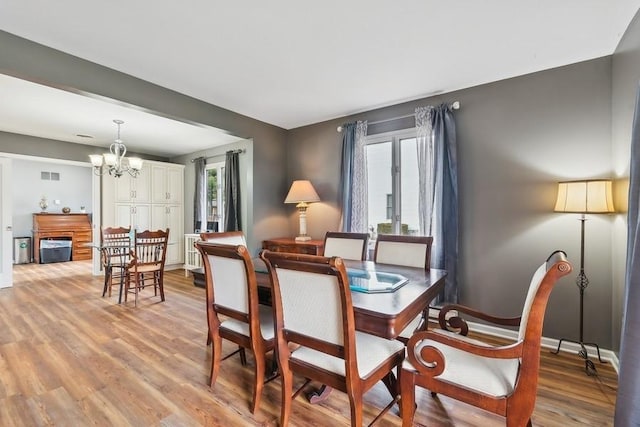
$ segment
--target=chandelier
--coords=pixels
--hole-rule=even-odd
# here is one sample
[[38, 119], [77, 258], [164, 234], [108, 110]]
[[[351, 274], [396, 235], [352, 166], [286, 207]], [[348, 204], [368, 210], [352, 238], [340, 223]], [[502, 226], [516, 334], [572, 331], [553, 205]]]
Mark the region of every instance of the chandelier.
[[[125, 160], [126, 148], [120, 137], [120, 127], [124, 122], [121, 120], [116, 119], [112, 121], [118, 126], [117, 134], [117, 138], [110, 146], [110, 153], [89, 155], [91, 162], [94, 167], [94, 173], [99, 176], [104, 175], [107, 173], [115, 177], [120, 177], [126, 172], [135, 178], [142, 168], [143, 161], [139, 158], [131, 157]], [[103, 168], [103, 162], [106, 167]]]

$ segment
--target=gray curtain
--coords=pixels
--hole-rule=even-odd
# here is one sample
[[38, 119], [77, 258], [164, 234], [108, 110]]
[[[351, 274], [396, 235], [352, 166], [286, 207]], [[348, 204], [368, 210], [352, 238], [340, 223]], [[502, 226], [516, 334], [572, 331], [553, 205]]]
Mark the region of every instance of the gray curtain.
[[457, 148], [455, 122], [451, 108], [449, 104], [441, 104], [433, 109], [431, 116], [433, 132], [434, 166], [433, 176], [434, 182], [432, 230], [435, 242], [432, 254], [432, 267], [438, 269], [445, 269], [447, 273], [444, 291], [436, 301], [458, 303], [457, 269], [458, 259], [458, 191], [457, 168]]
[[345, 232], [351, 232], [352, 206], [352, 195], [351, 190], [353, 181], [354, 157], [356, 141], [357, 122], [342, 124], [342, 132], [343, 136], [342, 147], [341, 180], [342, 185], [340, 189], [341, 213], [341, 229]]
[[224, 231], [242, 231], [241, 221], [240, 202], [241, 202], [240, 193], [239, 151], [229, 151], [226, 153], [225, 170], [225, 226]]
[[195, 171], [194, 213], [194, 222], [193, 227], [194, 231], [197, 229], [204, 230], [203, 225], [207, 223], [201, 221], [206, 221], [206, 216], [205, 212], [206, 208], [206, 162], [206, 158], [201, 157], [193, 160]]
[[640, 371], [640, 359], [637, 354], [640, 347], [640, 311], [638, 307], [640, 303], [640, 236], [639, 232], [640, 186], [640, 86], [637, 92], [632, 132], [628, 208], [628, 231], [624, 309], [620, 356], [619, 380], [614, 423], [616, 427], [636, 426], [640, 425]]

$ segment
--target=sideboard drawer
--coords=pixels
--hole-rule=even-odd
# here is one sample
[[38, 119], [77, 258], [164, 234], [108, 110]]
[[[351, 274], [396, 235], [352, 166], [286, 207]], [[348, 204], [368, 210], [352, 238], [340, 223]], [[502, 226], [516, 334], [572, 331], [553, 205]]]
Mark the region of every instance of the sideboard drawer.
[[297, 242], [292, 238], [278, 238], [276, 239], [271, 239], [263, 241], [262, 248], [265, 249], [276, 252], [282, 252], [303, 254], [316, 255], [321, 255], [323, 252], [324, 242], [320, 240], [312, 240], [301, 242]]

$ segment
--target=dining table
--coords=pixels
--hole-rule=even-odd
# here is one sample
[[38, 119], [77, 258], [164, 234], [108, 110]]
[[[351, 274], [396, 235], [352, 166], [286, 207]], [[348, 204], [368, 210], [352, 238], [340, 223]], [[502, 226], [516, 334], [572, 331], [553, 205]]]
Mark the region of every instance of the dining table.
[[[364, 272], [368, 277], [374, 277], [380, 274], [401, 276], [405, 279], [399, 287], [386, 291], [378, 289], [369, 291], [361, 286], [355, 286], [350, 282], [352, 305], [354, 313], [356, 331], [357, 330], [388, 339], [395, 339], [408, 326], [411, 321], [422, 313], [444, 288], [447, 271], [439, 269], [425, 269], [364, 261], [344, 260], [348, 275], [351, 281], [352, 273], [356, 272], [356, 277]], [[270, 294], [271, 284], [266, 266], [260, 258], [254, 258], [253, 262], [260, 294], [264, 300]], [[307, 395], [308, 400], [313, 404], [322, 402], [327, 398], [331, 391], [330, 387], [323, 385], [320, 389]], [[386, 384], [390, 391], [397, 389], [396, 384]]]
[[[406, 278], [406, 283], [394, 290], [369, 292], [352, 288], [351, 296], [356, 326], [357, 330], [388, 339], [395, 339], [414, 318], [421, 314], [444, 288], [446, 271], [439, 269], [425, 269], [364, 261], [344, 260], [348, 274], [352, 271], [366, 271], [370, 277], [378, 273], [399, 275]], [[253, 258], [258, 287], [270, 292], [271, 285], [266, 266], [260, 258]]]

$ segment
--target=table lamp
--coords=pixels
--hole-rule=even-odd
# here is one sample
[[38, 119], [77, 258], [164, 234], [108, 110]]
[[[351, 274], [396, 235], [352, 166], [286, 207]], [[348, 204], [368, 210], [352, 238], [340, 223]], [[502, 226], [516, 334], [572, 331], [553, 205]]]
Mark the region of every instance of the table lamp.
[[584, 267], [585, 223], [586, 219], [585, 214], [613, 213], [614, 211], [611, 180], [581, 180], [581, 181], [558, 182], [558, 194], [554, 212], [579, 213], [581, 224], [580, 271], [576, 281], [580, 294], [579, 342], [573, 341], [565, 338], [561, 339], [555, 352], [557, 354], [563, 341], [573, 342], [580, 345], [579, 355], [585, 360], [585, 370], [588, 375], [595, 375], [596, 371], [595, 366], [588, 356], [586, 345], [596, 348], [599, 361], [602, 362], [599, 346], [595, 343], [585, 343], [583, 337], [583, 325], [584, 313], [583, 308], [584, 292], [589, 283]]
[[306, 211], [308, 207], [308, 203], [316, 202], [320, 200], [318, 195], [309, 180], [295, 180], [292, 184], [284, 202], [286, 204], [296, 203], [299, 213], [299, 236], [295, 237], [295, 241], [306, 241], [311, 240], [311, 237], [306, 234]]

